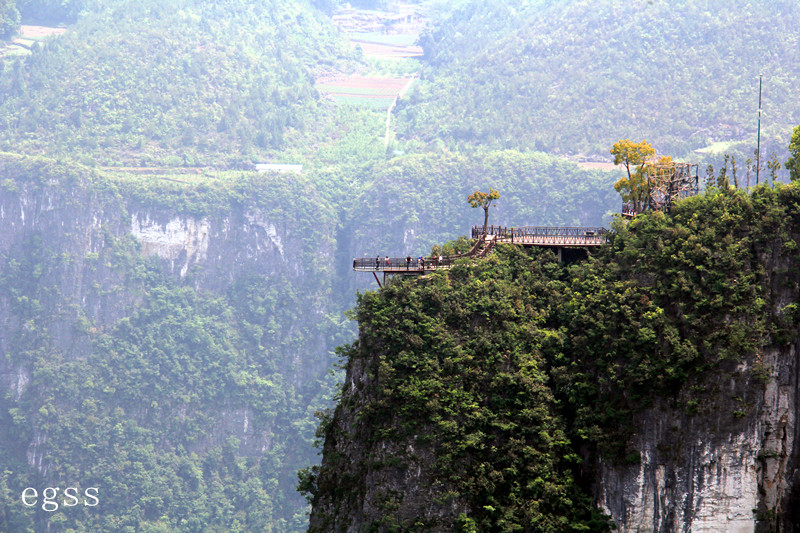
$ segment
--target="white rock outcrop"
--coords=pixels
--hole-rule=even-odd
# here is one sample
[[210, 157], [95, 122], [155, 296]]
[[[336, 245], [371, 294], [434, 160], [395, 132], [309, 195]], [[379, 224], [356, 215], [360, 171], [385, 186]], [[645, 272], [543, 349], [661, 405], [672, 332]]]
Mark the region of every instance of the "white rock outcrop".
[[165, 224], [151, 218], [149, 214], [143, 214], [133, 213], [131, 220], [131, 232], [141, 244], [143, 253], [148, 256], [155, 255], [170, 261], [172, 272], [179, 271], [181, 278], [185, 276], [190, 266], [205, 260], [208, 253], [210, 229], [208, 219], [196, 220], [192, 218], [174, 217]]

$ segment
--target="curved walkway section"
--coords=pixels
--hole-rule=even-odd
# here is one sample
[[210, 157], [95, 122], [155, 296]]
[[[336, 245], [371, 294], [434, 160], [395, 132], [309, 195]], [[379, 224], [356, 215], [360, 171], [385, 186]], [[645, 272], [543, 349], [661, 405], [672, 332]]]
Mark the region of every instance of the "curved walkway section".
[[441, 261], [437, 258], [432, 257], [416, 258], [385, 257], [377, 258], [355, 258], [353, 261], [353, 270], [357, 271], [372, 272], [399, 273], [409, 273], [411, 274], [451, 268], [454, 261], [460, 258], [469, 256], [465, 255], [463, 256], [450, 256], [442, 257]]
[[492, 251], [496, 243], [506, 243], [525, 246], [534, 246], [560, 248], [570, 247], [581, 248], [607, 245], [609, 231], [602, 227], [544, 227], [526, 226], [518, 227], [488, 226], [485, 233], [483, 226], [472, 226], [472, 237], [476, 242], [472, 249], [464, 254], [433, 257], [362, 257], [353, 259], [353, 270], [357, 271], [389, 274], [396, 273], [418, 274], [443, 269], [450, 269], [457, 259], [483, 257]]

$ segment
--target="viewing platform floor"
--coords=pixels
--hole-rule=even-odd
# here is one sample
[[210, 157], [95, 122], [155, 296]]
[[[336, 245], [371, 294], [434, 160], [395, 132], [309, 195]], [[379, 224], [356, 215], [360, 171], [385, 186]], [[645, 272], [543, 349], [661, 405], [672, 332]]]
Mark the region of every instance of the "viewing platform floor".
[[[492, 240], [496, 243], [507, 243], [528, 246], [553, 247], [594, 247], [607, 245], [609, 231], [601, 227], [558, 227], [544, 226], [540, 227], [532, 226], [515, 227], [489, 226], [486, 230], [486, 240]], [[479, 238], [483, 233], [483, 226], [472, 226], [472, 238]]]
[[607, 229], [600, 227], [539, 227], [527, 226], [519, 227], [487, 226], [485, 234], [483, 226], [472, 226], [472, 238], [477, 240], [476, 244], [470, 252], [462, 254], [432, 257], [362, 257], [353, 259], [353, 271], [383, 273], [385, 278], [387, 274], [397, 274], [418, 275], [433, 271], [450, 269], [456, 260], [464, 258], [481, 257], [491, 252], [497, 243], [553, 248], [557, 250], [559, 259], [564, 248], [578, 248], [583, 249], [607, 245], [609, 233]]

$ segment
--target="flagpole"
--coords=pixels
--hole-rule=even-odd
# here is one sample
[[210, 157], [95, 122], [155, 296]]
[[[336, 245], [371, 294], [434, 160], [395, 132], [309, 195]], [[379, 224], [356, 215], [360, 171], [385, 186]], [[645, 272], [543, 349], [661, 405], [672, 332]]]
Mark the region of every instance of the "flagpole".
[[756, 186], [759, 182], [760, 158], [760, 128], [762, 108], [762, 73], [759, 76], [759, 92], [758, 115], [758, 126], [757, 147]]

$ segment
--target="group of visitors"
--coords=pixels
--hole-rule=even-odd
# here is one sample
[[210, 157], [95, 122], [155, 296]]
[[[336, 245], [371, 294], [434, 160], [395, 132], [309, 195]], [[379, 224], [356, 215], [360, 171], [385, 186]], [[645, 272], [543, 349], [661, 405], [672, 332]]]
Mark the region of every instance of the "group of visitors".
[[[426, 267], [426, 263], [434, 268], [444, 264], [444, 259], [442, 255], [434, 256], [431, 258], [427, 258], [423, 256], [418, 256], [414, 261], [410, 255], [408, 255], [405, 260], [405, 265], [407, 270], [410, 270], [412, 266], [424, 270]], [[377, 255], [375, 261], [375, 266], [376, 270], [381, 270], [381, 256]], [[392, 266], [399, 266], [397, 265], [393, 265], [390, 259], [387, 255], [385, 258], [385, 267], [389, 268]]]
[[[409, 254], [405, 259], [405, 264], [406, 270], [417, 269], [425, 270], [427, 268], [437, 268], [446, 264], [445, 259], [442, 255], [433, 256], [429, 258], [422, 256], [418, 256], [415, 260]], [[382, 257], [379, 253], [375, 258], [375, 270], [380, 270], [389, 269], [392, 267], [398, 267], [402, 268], [402, 259], [395, 259], [394, 261], [388, 256]], [[455, 257], [460, 259], [461, 253], [457, 252]]]

